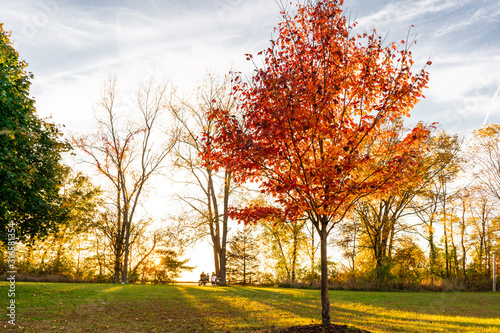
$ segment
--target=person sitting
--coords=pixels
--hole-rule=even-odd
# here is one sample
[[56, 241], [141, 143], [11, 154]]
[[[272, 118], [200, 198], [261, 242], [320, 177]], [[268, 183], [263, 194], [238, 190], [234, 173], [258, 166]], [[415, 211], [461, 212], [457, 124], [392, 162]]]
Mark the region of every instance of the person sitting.
[[218, 280], [217, 277], [214, 272], [212, 272], [211, 280], [212, 286], [216, 285], [215, 286], [218, 284]]
[[199, 286], [203, 284], [205, 286], [207, 282], [209, 279], [209, 275], [204, 273], [203, 271], [201, 275], [200, 274], [200, 279], [198, 283]]

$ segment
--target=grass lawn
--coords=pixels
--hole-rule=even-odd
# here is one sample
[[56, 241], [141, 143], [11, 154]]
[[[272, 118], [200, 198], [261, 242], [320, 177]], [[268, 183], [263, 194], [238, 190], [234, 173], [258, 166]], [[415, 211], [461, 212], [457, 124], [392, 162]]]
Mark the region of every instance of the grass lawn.
[[[86, 284], [44, 283], [16, 283], [16, 327], [7, 324], [8, 284], [1, 281], [0, 303], [3, 309], [0, 325], [0, 331], [13, 332], [222, 332], [244, 332], [260, 329], [320, 323], [320, 294], [318, 290], [242, 287], [204, 287], [181, 285], [169, 286], [141, 285]], [[500, 293], [441, 293], [419, 292], [374, 292], [330, 291], [332, 322], [356, 327], [375, 332], [500, 332]]]

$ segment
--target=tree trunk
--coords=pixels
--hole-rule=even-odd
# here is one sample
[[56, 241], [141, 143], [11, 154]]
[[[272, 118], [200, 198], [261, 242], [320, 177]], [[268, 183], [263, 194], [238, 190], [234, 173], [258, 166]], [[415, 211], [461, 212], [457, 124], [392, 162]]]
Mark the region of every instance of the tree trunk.
[[228, 221], [229, 199], [231, 188], [232, 173], [226, 170], [225, 173], [224, 194], [223, 205], [224, 214], [222, 218], [222, 235], [219, 261], [220, 263], [220, 285], [226, 285], [226, 255], [227, 241], [228, 225]]
[[450, 276], [450, 270], [449, 259], [450, 259], [448, 242], [447, 225], [446, 216], [443, 222], [444, 233], [445, 251], [445, 267], [446, 277], [449, 278]]
[[[121, 205], [121, 184], [119, 181], [116, 186], [117, 186], [117, 190], [116, 207], [117, 211], [116, 222], [117, 224], [115, 242], [115, 252], [114, 275], [114, 283], [120, 283], [120, 276], [122, 272], [122, 263], [123, 245], [124, 236], [123, 232], [124, 230], [123, 217], [123, 213]], [[118, 179], [120, 179], [121, 174], [118, 170]]]
[[220, 251], [219, 247], [216, 247], [214, 243], [213, 251], [214, 259], [214, 264], [215, 272], [216, 276], [220, 276], [220, 263], [219, 259], [220, 255]]
[[436, 261], [437, 255], [434, 242], [434, 238], [433, 225], [432, 220], [430, 220], [428, 225], [428, 229], [429, 237], [428, 235], [429, 249], [429, 259], [431, 278], [433, 279], [436, 274]]
[[[246, 283], [246, 254], [244, 251], [243, 262], [243, 284], [245, 287]], [[246, 246], [245, 247], [246, 249]]]
[[292, 261], [292, 273], [291, 280], [292, 284], [295, 283], [296, 275], [296, 270], [297, 252], [297, 244], [298, 240], [297, 238], [297, 234], [295, 231], [293, 238], [293, 242]]
[[224, 286], [226, 285], [226, 250], [225, 246], [221, 248], [220, 263], [220, 272], [218, 276], [219, 280], [219, 285]]
[[128, 210], [125, 210], [124, 214], [125, 236], [125, 245], [124, 258], [122, 270], [122, 279], [121, 283], [126, 285], [128, 278], [128, 264], [129, 254], [130, 232], [130, 226], [131, 222], [128, 217]]
[[121, 256], [116, 253], [116, 251], [115, 250], [114, 275], [114, 283], [118, 283], [120, 282], [121, 266]]
[[358, 231], [357, 224], [357, 220], [354, 220], [353, 240], [353, 241], [351, 261], [352, 263], [352, 268], [351, 272], [354, 273], [355, 271], [355, 267], [357, 251], [356, 244]]
[[326, 223], [322, 223], [322, 227], [320, 231], [321, 243], [320, 248], [321, 246], [321, 287], [322, 319], [322, 324], [330, 324], [330, 306], [328, 292], [328, 266], [327, 258], [327, 236]]
[[125, 241], [125, 245], [124, 258], [122, 270], [122, 284], [126, 284], [128, 280], [128, 273], [129, 245], [129, 232], [127, 232], [126, 240]]
[[313, 285], [314, 275], [315, 254], [315, 250], [314, 231], [314, 226], [312, 226], [311, 229], [311, 280], [310, 284], [311, 286]]

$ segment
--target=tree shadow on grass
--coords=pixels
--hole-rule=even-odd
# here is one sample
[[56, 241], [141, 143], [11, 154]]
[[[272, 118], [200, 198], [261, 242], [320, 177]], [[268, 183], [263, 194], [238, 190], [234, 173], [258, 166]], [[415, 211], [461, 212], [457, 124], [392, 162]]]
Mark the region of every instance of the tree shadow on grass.
[[[221, 315], [230, 313], [231, 322], [230, 327], [251, 328], [260, 328], [272, 325], [282, 327], [319, 323], [321, 310], [319, 296], [309, 292], [283, 289], [273, 290], [262, 288], [240, 287], [232, 287], [234, 291], [225, 296], [214, 294], [209, 301], [213, 304], [217, 304], [216, 308], [221, 308]], [[404, 310], [399, 310], [389, 307], [368, 305], [361, 302], [338, 302], [332, 304], [332, 322], [339, 324], [347, 324], [368, 330], [399, 331], [417, 332], [426, 331], [481, 331], [485, 330], [492, 332], [500, 331], [500, 323], [499, 319], [475, 318], [437, 314], [428, 314]]]
[[[215, 292], [203, 296], [211, 306], [210, 311], [210, 326], [216, 330], [231, 331], [235, 331], [239, 332], [272, 327], [280, 327], [282, 328], [297, 325], [305, 325], [313, 323], [318, 323], [320, 319], [318, 311], [315, 315], [316, 321], [312, 315], [306, 316], [299, 312], [314, 313], [316, 307], [305, 301], [303, 302], [295, 300], [280, 293], [268, 292], [260, 288], [238, 287], [225, 287], [226, 291], [221, 293]], [[292, 303], [294, 308], [299, 308], [304, 309], [301, 311], [294, 311], [289, 308]]]
[[[444, 331], [469, 332], [485, 331], [500, 332], [500, 321], [497, 323], [488, 322], [488, 319], [440, 315], [424, 315], [417, 313], [406, 311], [402, 311], [388, 310], [384, 308], [369, 306], [362, 304], [358, 305], [366, 310], [357, 310], [340, 306], [332, 306], [332, 317], [340, 318], [342, 321], [349, 322], [356, 326], [369, 330], [380, 329], [387, 331], [422, 332]], [[356, 305], [352, 302], [350, 306]]]

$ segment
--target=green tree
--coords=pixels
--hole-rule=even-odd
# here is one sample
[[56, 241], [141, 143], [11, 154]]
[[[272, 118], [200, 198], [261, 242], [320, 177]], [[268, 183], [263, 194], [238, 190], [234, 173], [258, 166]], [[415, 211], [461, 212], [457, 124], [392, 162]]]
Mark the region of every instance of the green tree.
[[252, 230], [247, 227], [243, 230], [240, 230], [233, 236], [229, 242], [229, 250], [227, 256], [227, 271], [229, 279], [232, 283], [241, 283], [244, 285], [251, 282], [251, 277], [255, 275], [259, 266], [258, 263], [258, 246], [253, 236]]
[[[96, 209], [100, 203], [100, 190], [94, 186], [86, 176], [78, 172], [68, 172], [63, 175], [61, 188], [59, 192], [61, 197], [59, 209], [64, 212], [64, 220], [56, 226], [45, 237], [32, 237], [28, 243], [24, 242], [19, 244], [16, 252], [17, 260], [17, 271], [25, 274], [36, 275], [40, 273], [63, 275], [70, 277], [87, 277], [90, 272], [83, 268], [83, 262], [84, 244], [89, 237], [89, 228], [95, 215]], [[5, 257], [0, 266], [0, 272], [5, 272], [7, 269]], [[0, 252], [6, 253], [5, 248], [0, 247]]]
[[66, 212], [67, 216], [66, 222], [62, 223], [41, 242], [37, 246], [40, 251], [42, 268], [45, 273], [72, 275], [80, 277], [87, 273], [82, 270], [80, 264], [82, 244], [88, 236], [88, 230], [95, 215], [96, 209], [100, 203], [100, 190], [93, 185], [88, 178], [81, 173], [69, 173], [64, 179], [64, 184], [61, 190], [61, 194], [63, 198], [62, 205]]
[[393, 256], [393, 263], [394, 267], [393, 269], [399, 278], [411, 283], [418, 282], [424, 270], [427, 260], [423, 251], [411, 236], [405, 235], [398, 240], [394, 255]]
[[180, 277], [180, 274], [184, 271], [191, 271], [196, 267], [186, 266], [190, 259], [184, 259], [180, 258], [182, 254], [172, 249], [163, 249], [158, 251], [158, 253], [160, 256], [160, 261], [154, 272], [154, 277], [153, 282], [159, 284], [171, 283], [176, 279]]
[[[264, 247], [268, 246], [269, 250], [270, 260], [265, 261], [271, 262], [272, 258], [276, 259], [274, 264], [278, 277], [279, 282], [295, 283], [300, 266], [300, 260], [303, 254], [306, 250], [309, 244], [307, 236], [305, 232], [305, 225], [308, 220], [295, 221], [297, 222], [274, 220], [261, 220], [260, 225], [263, 230], [259, 237], [263, 243]], [[284, 279], [283, 275], [287, 276]]]
[[3, 24], [0, 23], [0, 224], [1, 234], [5, 236], [9, 223], [17, 225], [16, 236], [20, 239], [31, 239], [36, 236], [42, 236], [47, 234], [66, 218], [64, 211], [61, 206], [60, 188], [62, 184], [62, 177], [66, 168], [61, 163], [61, 153], [69, 150], [69, 145], [61, 139], [61, 134], [57, 126], [37, 117], [33, 100], [29, 95], [30, 81], [34, 76], [26, 71], [27, 63], [20, 59], [10, 39], [11, 34], [3, 29]]

